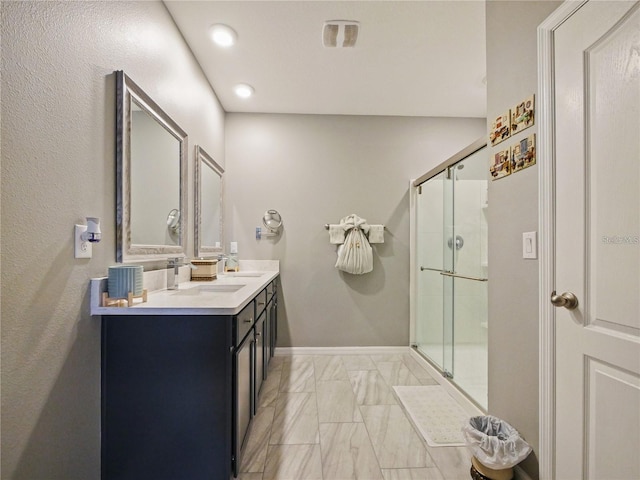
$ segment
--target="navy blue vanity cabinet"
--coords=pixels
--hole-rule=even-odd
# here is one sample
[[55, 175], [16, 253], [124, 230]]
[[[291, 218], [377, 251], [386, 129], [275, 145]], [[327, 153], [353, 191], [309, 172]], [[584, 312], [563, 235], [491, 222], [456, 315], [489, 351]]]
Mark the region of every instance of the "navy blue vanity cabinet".
[[272, 337], [271, 330], [272, 332], [271, 319], [270, 304], [269, 301], [265, 310], [264, 337], [264, 380], [266, 380], [268, 375], [268, 368], [270, 361], [272, 357], [272, 348], [271, 341]]
[[265, 287], [256, 298], [256, 315], [257, 319], [255, 327], [256, 333], [256, 355], [255, 390], [254, 412], [257, 412], [258, 401], [258, 397], [263, 381], [266, 377], [266, 373], [268, 365], [268, 359], [266, 355], [268, 348], [268, 339], [266, 329], [266, 319], [267, 291]]
[[275, 279], [266, 287], [267, 297], [267, 309], [266, 307], [267, 315], [267, 328], [266, 326], [268, 340], [266, 341], [268, 345], [268, 361], [274, 355], [277, 342], [278, 331], [277, 318], [277, 290], [277, 279]]
[[229, 479], [231, 475], [233, 392], [233, 316], [111, 315], [102, 318], [102, 480], [174, 480], [178, 479], [201, 480]]
[[101, 480], [226, 480], [238, 475], [251, 420], [257, 410], [259, 391], [275, 346], [277, 310], [274, 280], [235, 315], [102, 315], [102, 454]]
[[234, 319], [233, 377], [233, 422], [231, 462], [234, 476], [238, 476], [242, 458], [242, 454], [250, 422], [254, 414], [254, 405], [255, 349], [255, 331], [254, 327], [255, 311], [255, 302], [251, 302]]
[[255, 416], [259, 405], [258, 396], [260, 392], [263, 381], [266, 377], [266, 372], [268, 365], [265, 355], [267, 352], [265, 341], [266, 312], [264, 309], [259, 315], [259, 317], [255, 325], [255, 347], [256, 345], [255, 362], [254, 389], [254, 407], [253, 411]]

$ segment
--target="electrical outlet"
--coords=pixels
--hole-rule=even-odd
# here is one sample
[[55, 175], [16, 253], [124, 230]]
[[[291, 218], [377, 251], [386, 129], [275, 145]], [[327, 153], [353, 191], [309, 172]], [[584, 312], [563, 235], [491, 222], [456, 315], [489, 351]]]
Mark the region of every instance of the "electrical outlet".
[[75, 240], [74, 244], [75, 258], [92, 258], [92, 244], [87, 240], [83, 240], [83, 235], [87, 230], [88, 227], [85, 225], [81, 225], [75, 224]]

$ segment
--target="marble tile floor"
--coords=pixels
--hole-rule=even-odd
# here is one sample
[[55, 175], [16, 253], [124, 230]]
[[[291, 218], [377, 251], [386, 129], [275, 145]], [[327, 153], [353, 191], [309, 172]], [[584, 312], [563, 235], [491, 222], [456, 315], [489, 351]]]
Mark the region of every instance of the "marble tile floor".
[[429, 447], [412, 425], [390, 388], [399, 385], [428, 385], [437, 383], [410, 354], [397, 355], [307, 355], [279, 356], [272, 359], [267, 380], [262, 385], [258, 411], [247, 437], [239, 480], [461, 480], [470, 478], [470, 456], [464, 447]]

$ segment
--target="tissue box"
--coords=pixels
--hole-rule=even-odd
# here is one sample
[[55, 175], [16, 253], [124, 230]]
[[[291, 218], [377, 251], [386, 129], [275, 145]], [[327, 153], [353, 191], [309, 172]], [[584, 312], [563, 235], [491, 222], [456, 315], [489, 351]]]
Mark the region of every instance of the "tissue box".
[[211, 281], [217, 279], [217, 259], [195, 259], [190, 262], [193, 266], [191, 273], [191, 281]]

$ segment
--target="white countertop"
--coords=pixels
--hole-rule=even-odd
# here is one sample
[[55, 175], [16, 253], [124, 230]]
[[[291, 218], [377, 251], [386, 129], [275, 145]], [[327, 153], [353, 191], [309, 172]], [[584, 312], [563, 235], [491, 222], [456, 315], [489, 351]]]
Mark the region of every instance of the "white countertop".
[[[279, 275], [279, 270], [274, 270], [242, 270], [236, 273], [218, 274], [217, 280], [195, 282], [185, 281], [180, 283], [177, 290], [158, 290], [149, 292], [147, 296], [147, 302], [143, 303], [141, 299], [134, 299], [134, 305], [130, 307], [101, 307], [102, 292], [107, 291], [107, 277], [91, 279], [91, 315], [234, 315], [238, 313], [273, 280]], [[233, 289], [232, 286], [240, 286], [236, 291], [211, 291], [207, 288]]]

